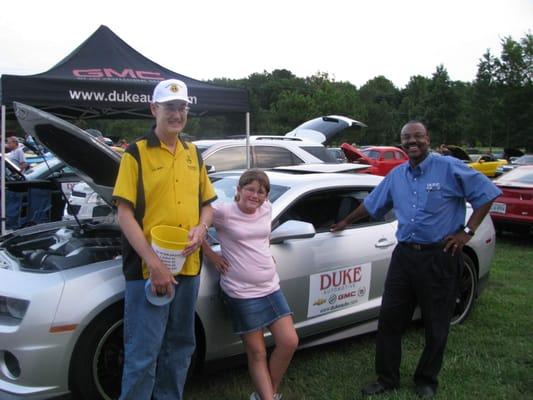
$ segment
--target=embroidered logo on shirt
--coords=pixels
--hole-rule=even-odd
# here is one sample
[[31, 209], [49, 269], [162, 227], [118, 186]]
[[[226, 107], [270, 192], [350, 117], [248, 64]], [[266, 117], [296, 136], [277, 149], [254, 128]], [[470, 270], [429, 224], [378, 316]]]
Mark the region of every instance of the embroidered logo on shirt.
[[441, 187], [439, 182], [435, 183], [428, 183], [426, 186], [426, 191], [429, 192], [433, 191], [437, 191], [441, 190]]

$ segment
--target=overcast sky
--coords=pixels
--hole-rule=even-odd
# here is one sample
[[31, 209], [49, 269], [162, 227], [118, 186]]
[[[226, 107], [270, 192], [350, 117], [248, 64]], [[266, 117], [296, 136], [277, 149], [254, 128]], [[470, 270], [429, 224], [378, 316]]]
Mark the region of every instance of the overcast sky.
[[401, 89], [413, 75], [431, 76], [439, 63], [444, 65], [452, 80], [473, 81], [479, 60], [488, 48], [496, 57], [500, 55], [502, 38], [512, 36], [516, 41], [533, 31], [533, 0], [401, 0], [320, 0], [272, 0], [264, 1], [244, 0], [134, 1], [79, 1], [8, 0], [2, 2], [0, 14], [0, 74], [28, 75], [46, 71], [78, 46], [102, 24], [107, 26], [132, 47], [157, 63], [176, 72], [200, 80], [218, 78], [244, 78], [255, 72], [287, 69], [299, 77], [306, 77], [324, 71], [337, 81], [348, 81], [359, 87], [376, 76], [383, 75]]

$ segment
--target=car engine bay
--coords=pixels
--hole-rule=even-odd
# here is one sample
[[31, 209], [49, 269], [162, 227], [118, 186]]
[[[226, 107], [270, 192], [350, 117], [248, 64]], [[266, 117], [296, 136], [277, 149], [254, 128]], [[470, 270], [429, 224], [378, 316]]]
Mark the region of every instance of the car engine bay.
[[32, 232], [28, 229], [13, 235], [6, 236], [2, 246], [12, 257], [18, 259], [20, 270], [31, 270], [35, 272], [52, 272], [67, 269], [116, 258], [121, 256], [121, 231], [118, 224], [92, 221], [77, 225], [73, 224], [54, 229]]

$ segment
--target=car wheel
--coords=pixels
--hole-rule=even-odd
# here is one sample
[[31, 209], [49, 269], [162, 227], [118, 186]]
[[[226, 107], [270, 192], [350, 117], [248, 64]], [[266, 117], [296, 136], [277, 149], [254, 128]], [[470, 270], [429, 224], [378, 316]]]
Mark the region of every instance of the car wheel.
[[451, 325], [460, 324], [467, 318], [473, 307], [477, 291], [477, 274], [474, 262], [468, 255], [463, 253], [464, 263], [464, 267], [459, 286], [459, 292], [456, 299], [456, 304], [453, 316], [452, 315]]
[[94, 400], [105, 400], [118, 399], [120, 392], [123, 364], [123, 304], [116, 304], [105, 311], [89, 324], [81, 336], [74, 350], [71, 365], [70, 384], [75, 399]]

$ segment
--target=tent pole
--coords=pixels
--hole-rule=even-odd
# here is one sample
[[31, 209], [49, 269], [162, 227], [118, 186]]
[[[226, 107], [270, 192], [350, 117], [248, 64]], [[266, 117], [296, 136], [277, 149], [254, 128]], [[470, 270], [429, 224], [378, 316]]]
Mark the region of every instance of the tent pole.
[[251, 113], [247, 112], [245, 122], [246, 120], [246, 164], [248, 170], [250, 167], [250, 118], [250, 114]]
[[1, 211], [1, 233], [2, 237], [5, 233], [6, 223], [6, 201], [5, 178], [5, 158], [6, 156], [5, 152], [6, 134], [6, 109], [5, 105], [1, 105], [1, 140], [2, 146], [1, 153], [2, 157], [1, 162], [1, 201], [0, 205]]

